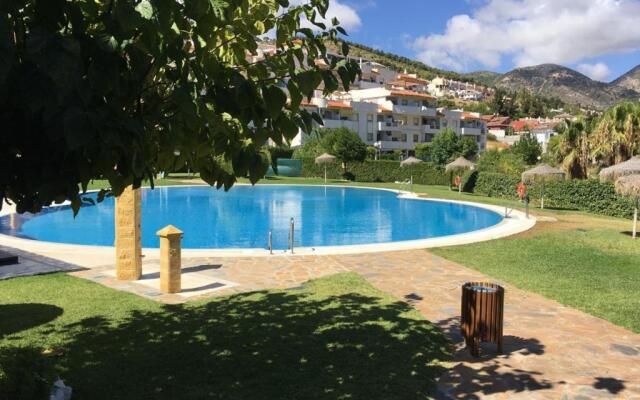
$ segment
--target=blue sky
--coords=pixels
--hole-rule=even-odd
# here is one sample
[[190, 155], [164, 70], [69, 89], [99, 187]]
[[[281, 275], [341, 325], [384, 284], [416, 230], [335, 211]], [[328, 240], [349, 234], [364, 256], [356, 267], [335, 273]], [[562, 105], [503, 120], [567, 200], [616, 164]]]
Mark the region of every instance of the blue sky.
[[578, 70], [598, 80], [609, 81], [640, 64], [640, 0], [434, 0], [333, 0], [330, 12], [338, 17], [349, 31], [350, 40], [416, 59], [442, 68], [461, 71], [488, 70], [504, 72], [518, 66], [534, 65], [549, 62], [565, 65]]

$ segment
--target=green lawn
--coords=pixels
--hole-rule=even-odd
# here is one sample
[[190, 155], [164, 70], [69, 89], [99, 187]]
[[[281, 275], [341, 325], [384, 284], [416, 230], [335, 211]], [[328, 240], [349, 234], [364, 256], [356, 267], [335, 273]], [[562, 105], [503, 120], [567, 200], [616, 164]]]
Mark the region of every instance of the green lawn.
[[610, 321], [640, 334], [640, 241], [635, 241], [623, 232], [626, 226], [615, 220], [593, 218], [573, 215], [574, 223], [567, 223], [568, 217], [554, 223], [542, 223], [530, 233], [510, 238], [463, 246], [438, 249], [433, 249], [434, 253], [526, 290], [536, 292], [570, 306]]
[[341, 274], [309, 282], [301, 288], [287, 291], [261, 291], [186, 305], [168, 306], [62, 274], [0, 281], [0, 348], [30, 346], [46, 350], [47, 360], [55, 365], [61, 376], [74, 389], [74, 398], [83, 399], [294, 399], [356, 399], [379, 398], [392, 399], [427, 398], [443, 368], [440, 362], [450, 357], [450, 344], [438, 330], [410, 307], [377, 290], [355, 274]]

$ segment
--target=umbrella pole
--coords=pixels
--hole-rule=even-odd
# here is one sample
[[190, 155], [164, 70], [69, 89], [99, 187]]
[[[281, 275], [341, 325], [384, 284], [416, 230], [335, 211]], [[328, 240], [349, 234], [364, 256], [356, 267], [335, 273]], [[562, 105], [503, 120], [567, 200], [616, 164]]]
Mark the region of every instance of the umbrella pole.
[[411, 173], [410, 178], [411, 193], [412, 191], [413, 193], [413, 176]]
[[541, 209], [544, 209], [544, 201], [545, 185], [543, 181], [542, 185], [541, 198]]
[[636, 239], [637, 237], [637, 230], [638, 214], [638, 210], [637, 206], [634, 210], [634, 218], [632, 235], [633, 239]]
[[324, 182], [326, 185], [327, 181], [327, 168], [325, 164], [324, 169]]

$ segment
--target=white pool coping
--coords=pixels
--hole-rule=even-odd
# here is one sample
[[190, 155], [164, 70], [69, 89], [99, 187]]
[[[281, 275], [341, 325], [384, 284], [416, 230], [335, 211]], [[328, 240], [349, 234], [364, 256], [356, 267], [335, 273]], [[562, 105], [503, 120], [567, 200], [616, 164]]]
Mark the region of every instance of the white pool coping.
[[[416, 240], [356, 245], [308, 247], [294, 248], [293, 255], [290, 251], [274, 250], [272, 255], [268, 250], [259, 248], [249, 249], [182, 249], [182, 258], [232, 257], [267, 257], [325, 255], [342, 255], [409, 250], [461, 245], [503, 238], [529, 230], [537, 223], [533, 216], [526, 218], [525, 213], [515, 209], [510, 211], [510, 215], [494, 226], [466, 233]], [[115, 263], [115, 249], [111, 246], [94, 246], [47, 242], [0, 234], [0, 246], [11, 247], [85, 267], [90, 267]], [[269, 184], [263, 186], [303, 186], [348, 188], [390, 191], [398, 194], [400, 198], [409, 199], [413, 201], [432, 201], [467, 205], [492, 211], [504, 216], [506, 207], [463, 201], [421, 197], [414, 193], [406, 191], [375, 187], [338, 185]], [[145, 260], [159, 260], [159, 248], [143, 248]], [[0, 217], [15, 213], [15, 208], [5, 204], [0, 212]], [[200, 186], [204, 185], [183, 185], [177, 187]]]

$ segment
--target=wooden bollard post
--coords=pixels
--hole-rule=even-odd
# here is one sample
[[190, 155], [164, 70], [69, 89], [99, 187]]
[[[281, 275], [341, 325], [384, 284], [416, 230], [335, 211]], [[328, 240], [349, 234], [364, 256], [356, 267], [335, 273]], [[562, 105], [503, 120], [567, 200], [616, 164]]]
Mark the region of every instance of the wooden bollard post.
[[184, 233], [170, 224], [156, 233], [160, 238], [160, 291], [163, 293], [179, 293], [181, 290], [181, 240]]

